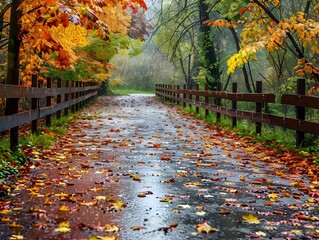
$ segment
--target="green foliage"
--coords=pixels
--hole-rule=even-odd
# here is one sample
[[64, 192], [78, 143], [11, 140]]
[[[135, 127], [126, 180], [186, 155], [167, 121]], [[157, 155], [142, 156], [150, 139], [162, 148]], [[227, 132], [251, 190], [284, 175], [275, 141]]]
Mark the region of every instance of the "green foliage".
[[[223, 1], [217, 5], [215, 9], [218, 10], [223, 18], [228, 19], [235, 20], [239, 20], [241, 16], [241, 14], [239, 14], [240, 9], [241, 9], [246, 6], [250, 3], [250, 0], [225, 0]], [[211, 4], [215, 4], [215, 1], [211, 0], [207, 0], [207, 2]]]
[[[112, 34], [109, 41], [102, 40], [98, 37], [93, 37], [89, 38], [90, 44], [86, 46], [77, 48], [77, 51], [79, 56], [79, 60], [74, 65], [74, 69], [58, 69], [51, 66], [47, 66], [47, 71], [41, 74], [54, 78], [60, 78], [64, 80], [71, 80], [75, 81], [82, 80], [97, 80], [95, 74], [100, 73], [107, 73], [110, 71], [105, 67], [109, 60], [111, 59], [123, 49], [127, 51], [129, 56], [132, 57], [139, 55], [141, 52], [141, 40], [133, 40], [129, 38], [129, 36], [121, 34]], [[58, 56], [54, 54], [50, 57], [55, 58]]]
[[29, 160], [23, 153], [22, 149], [34, 147], [39, 148], [46, 148], [52, 146], [53, 142], [58, 140], [58, 137], [66, 133], [67, 125], [70, 121], [74, 120], [74, 117], [64, 116], [59, 119], [53, 119], [52, 126], [48, 128], [44, 127], [40, 129], [38, 134], [32, 134], [23, 136], [20, 141], [19, 148], [14, 152], [10, 151], [10, 141], [8, 137], [2, 137], [0, 140], [0, 181], [4, 181], [8, 176], [13, 175], [18, 173], [21, 166], [26, 165]]
[[137, 90], [135, 89], [128, 89], [116, 88], [112, 90], [111, 95], [121, 95], [138, 94], [154, 94], [154, 91]]

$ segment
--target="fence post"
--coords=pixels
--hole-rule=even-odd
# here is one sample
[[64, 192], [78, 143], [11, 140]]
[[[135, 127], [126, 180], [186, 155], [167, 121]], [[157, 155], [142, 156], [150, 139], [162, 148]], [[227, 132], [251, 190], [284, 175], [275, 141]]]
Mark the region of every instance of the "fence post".
[[[79, 94], [79, 90], [78, 92], [79, 85], [80, 87], [78, 80], [75, 84], [76, 88], [77, 88], [75, 96], [76, 100], [78, 100]], [[75, 111], [79, 111], [79, 104], [78, 102], [75, 106]]]
[[183, 84], [183, 92], [184, 90], [183, 97], [183, 108], [187, 107], [186, 106], [186, 101], [185, 103], [186, 97], [186, 91], [185, 93], [186, 88], [186, 84]]
[[[207, 96], [205, 96], [205, 106], [206, 104], [205, 111], [205, 117], [208, 117], [209, 113], [208, 107], [209, 103], [209, 97]], [[209, 87], [208, 83], [205, 83], [205, 91], [208, 92], [209, 91]]]
[[[300, 95], [305, 95], [306, 86], [305, 85], [305, 79], [298, 79], [297, 82], [297, 94]], [[297, 106], [296, 109], [296, 117], [298, 120], [305, 120], [305, 107]], [[300, 131], [296, 131], [296, 145], [298, 146], [302, 146], [303, 142], [304, 141], [305, 133]], [[299, 122], [299, 127], [300, 125], [300, 121]]]
[[[237, 101], [232, 101], [232, 111], [233, 109], [235, 114], [236, 113], [237, 107]], [[232, 85], [232, 91], [233, 93], [237, 93], [237, 82], [234, 82]], [[237, 127], [237, 119], [236, 117], [232, 117], [232, 126], [233, 128]]]
[[[80, 86], [82, 89], [80, 95], [80, 97], [83, 97], [84, 95], [83, 89], [84, 85], [84, 82], [82, 81], [80, 82]], [[80, 108], [83, 108], [84, 106], [84, 101], [83, 99], [80, 103]]]
[[[32, 98], [31, 101], [31, 109], [33, 110], [38, 109], [39, 105], [37, 104], [39, 103], [38, 98]], [[36, 119], [37, 120], [33, 120], [31, 124], [31, 129], [32, 133], [36, 133], [38, 129], [38, 120]], [[32, 75], [32, 84], [31, 86], [35, 88], [38, 88], [38, 76], [36, 75]]]
[[[196, 95], [195, 100], [196, 100], [196, 104], [200, 103], [199, 102], [199, 97], [200, 96]], [[199, 91], [199, 84], [196, 84], [195, 87], [196, 91]], [[199, 112], [199, 108], [200, 107], [196, 106], [196, 114], [200, 113]]]
[[177, 92], [176, 97], [177, 95], [177, 101], [176, 102], [178, 106], [180, 103], [180, 95], [179, 91], [180, 89], [180, 85], [177, 85], [176, 88]]
[[[190, 100], [189, 105], [190, 111], [192, 107], [191, 100], [192, 102], [192, 95], [193, 94], [189, 93], [189, 100]], [[191, 91], [192, 90], [192, 86], [191, 85], [189, 90]]]
[[[47, 107], [51, 106], [52, 102], [52, 98], [51, 96], [47, 96], [46, 99], [46, 105]], [[48, 114], [46, 117], [46, 126], [50, 126], [51, 124], [51, 114]], [[52, 78], [48, 77], [47, 78], [47, 88], [52, 88]]]
[[75, 98], [75, 93], [72, 91], [74, 91], [75, 83], [74, 81], [71, 81], [71, 86], [72, 90], [71, 97], [72, 102], [70, 103], [72, 104], [71, 109], [71, 113], [75, 113], [75, 108], [74, 101], [73, 101]]
[[[256, 93], [262, 93], [262, 81], [256, 81]], [[256, 134], [261, 134], [261, 130], [262, 126], [261, 127], [261, 122], [256, 122]], [[262, 113], [262, 103], [258, 103], [257, 101], [256, 106], [256, 113]]]
[[[68, 102], [69, 100], [69, 92], [70, 92], [69, 90], [70, 84], [69, 80], [66, 80], [65, 82], [65, 86], [68, 90], [69, 91], [65, 94], [64, 98], [64, 102]], [[64, 110], [64, 115], [68, 115], [69, 113], [69, 107], [66, 107]]]
[[[19, 98], [10, 98], [6, 99], [6, 106], [5, 115], [10, 115], [18, 113], [19, 109]], [[19, 127], [15, 127], [10, 129], [10, 148], [12, 151], [16, 150], [17, 146], [18, 146], [19, 132]], [[11, 69], [10, 72], [11, 75], [10, 82], [6, 82], [7, 84], [18, 85], [19, 85], [19, 69], [15, 68], [17, 69]]]
[[[221, 121], [221, 113], [217, 112], [216, 113], [216, 121], [219, 122]], [[217, 107], [221, 106], [221, 100], [220, 98], [216, 98], [216, 105]], [[217, 85], [217, 91], [221, 91], [222, 87], [220, 82], [218, 82]]]
[[[58, 78], [57, 81], [57, 87], [60, 92], [62, 86], [62, 82], [61, 78]], [[62, 101], [62, 97], [60, 93], [58, 96], [57, 94], [57, 105], [61, 103]], [[61, 117], [61, 110], [58, 110], [56, 113], [56, 116], [59, 120]]]

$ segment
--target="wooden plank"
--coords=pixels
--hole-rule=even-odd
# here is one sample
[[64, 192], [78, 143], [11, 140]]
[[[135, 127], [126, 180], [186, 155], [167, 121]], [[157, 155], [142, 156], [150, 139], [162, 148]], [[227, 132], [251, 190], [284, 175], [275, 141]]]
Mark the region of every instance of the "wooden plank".
[[99, 87], [97, 86], [80, 87], [68, 88], [46, 88], [48, 89], [41, 88], [29, 87], [12, 85], [8, 84], [0, 84], [0, 98], [41, 98], [69, 93], [83, 92], [89, 90], [97, 89]]
[[304, 96], [293, 94], [283, 94], [281, 98], [281, 103], [284, 104], [298, 106], [303, 107], [307, 107], [315, 109], [319, 109], [319, 97], [311, 96]]
[[275, 94], [269, 93], [234, 93], [230, 92], [212, 91], [196, 90], [183, 89], [179, 90], [174, 90], [175, 94], [176, 93], [190, 94], [196, 96], [208, 97], [219, 98], [227, 100], [236, 101], [242, 101], [260, 103], [274, 103], [275, 101]]
[[97, 95], [97, 90], [77, 99], [72, 99], [69, 101], [64, 102], [53, 106], [45, 107], [38, 109], [23, 112], [16, 114], [11, 115], [3, 116], [0, 117], [0, 132], [5, 131], [11, 128], [17, 127], [37, 119], [43, 118], [60, 110], [61, 110], [78, 103], [91, 97]]
[[319, 123], [309, 122], [311, 121], [305, 121], [289, 118], [272, 115], [270, 115], [270, 124], [281, 127], [286, 128], [293, 129], [291, 130], [301, 131], [313, 134], [319, 136]]

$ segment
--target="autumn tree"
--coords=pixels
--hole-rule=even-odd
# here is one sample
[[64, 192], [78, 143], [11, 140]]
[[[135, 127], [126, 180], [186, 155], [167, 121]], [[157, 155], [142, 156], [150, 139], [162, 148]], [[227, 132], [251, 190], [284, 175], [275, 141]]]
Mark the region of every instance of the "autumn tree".
[[317, 89], [319, 78], [318, 56], [319, 50], [318, 34], [319, 29], [318, 17], [319, 5], [318, 1], [306, 0], [299, 3], [294, 6], [295, 12], [284, 11], [289, 5], [289, 1], [281, 0], [268, 1], [252, 0], [233, 1], [227, 0], [222, 0], [218, 3], [229, 10], [223, 13], [225, 20], [207, 21], [207, 24], [216, 27], [229, 27], [231, 24], [234, 28], [241, 26], [242, 30], [240, 35], [242, 40], [239, 51], [232, 56], [228, 61], [228, 73], [230, 74], [234, 72], [236, 68], [241, 67], [250, 60], [257, 60], [257, 52], [264, 50], [271, 52], [285, 51], [291, 53], [296, 60], [294, 70], [298, 76], [314, 79], [316, 83], [313, 89]]
[[[139, 7], [146, 9], [145, 2], [141, 0], [124, 1], [65, 1], [61, 0], [39, 1], [26, 0], [24, 1], [14, 1], [7, 3], [11, 9], [11, 18], [15, 16], [15, 19], [10, 21], [10, 29], [14, 29], [15, 23], [19, 28], [19, 36], [9, 41], [9, 47], [14, 41], [21, 42], [21, 49], [17, 45], [14, 49], [16, 56], [21, 56], [21, 60], [13, 59], [23, 69], [22, 74], [23, 81], [27, 81], [31, 74], [38, 73], [43, 66], [49, 66], [61, 69], [69, 69], [74, 70], [74, 64], [78, 62], [79, 58], [76, 54], [77, 47], [86, 46], [90, 44], [89, 37], [94, 36], [106, 41], [111, 41], [111, 36], [115, 34], [127, 35], [128, 31], [131, 27], [131, 15], [136, 13]], [[144, 37], [135, 33], [135, 37]], [[9, 64], [11, 57], [9, 53], [8, 64]], [[114, 46], [115, 50], [119, 46]]]

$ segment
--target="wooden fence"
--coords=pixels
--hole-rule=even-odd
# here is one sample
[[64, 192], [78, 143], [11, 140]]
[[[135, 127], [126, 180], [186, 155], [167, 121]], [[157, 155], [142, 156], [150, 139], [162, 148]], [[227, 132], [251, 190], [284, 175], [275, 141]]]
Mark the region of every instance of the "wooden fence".
[[[13, 150], [18, 144], [19, 126], [31, 122], [31, 126], [32, 132], [37, 132], [38, 126], [38, 119], [45, 118], [46, 125], [51, 125], [51, 118], [52, 114], [56, 114], [59, 119], [63, 113], [65, 115], [69, 114], [69, 109], [73, 112], [77, 111], [93, 96], [97, 95], [98, 87], [95, 83], [89, 82], [84, 82], [64, 81], [62, 87], [62, 80], [58, 79], [52, 80], [51, 78], [47, 78], [46, 88], [39, 86], [38, 78], [35, 74], [32, 78], [32, 87], [27, 87], [18, 85], [0, 84], [0, 98], [6, 98], [6, 116], [0, 116], [0, 133], [10, 129], [10, 145]], [[19, 99], [23, 98], [31, 100], [31, 105], [30, 110], [19, 111]], [[40, 100], [44, 102], [41, 107]]]
[[[188, 104], [196, 107], [196, 113], [198, 113], [200, 108], [205, 109], [205, 114], [207, 117], [209, 111], [216, 113], [216, 118], [219, 122], [221, 114], [232, 118], [232, 126], [236, 128], [237, 118], [249, 120], [255, 122], [257, 134], [261, 134], [262, 123], [289, 129], [296, 130], [296, 145], [299, 146], [303, 144], [305, 133], [310, 133], [319, 137], [319, 123], [308, 121], [305, 119], [306, 115], [306, 108], [319, 109], [319, 97], [309, 96], [305, 95], [305, 79], [298, 79], [296, 94], [283, 94], [279, 96], [280, 100], [280, 104], [295, 106], [295, 118], [292, 118], [279, 116], [263, 111], [263, 105], [270, 103], [275, 103], [276, 95], [271, 93], [262, 93], [262, 82], [260, 81], [256, 82], [256, 93], [237, 93], [237, 83], [233, 83], [232, 92], [216, 91], [208, 91], [208, 85], [205, 86], [205, 90], [199, 90], [199, 86], [197, 84], [195, 89], [186, 89], [185, 84], [182, 90], [178, 84], [178, 86], [158, 84], [156, 86], [156, 95], [166, 101], [172, 101], [179, 104], [182, 103], [184, 107]], [[237, 107], [237, 102], [242, 102], [250, 102], [255, 104], [255, 111], [250, 111], [239, 109]], [[231, 107], [222, 106], [221, 100], [226, 100], [231, 101]], [[220, 90], [221, 86], [217, 86]]]

